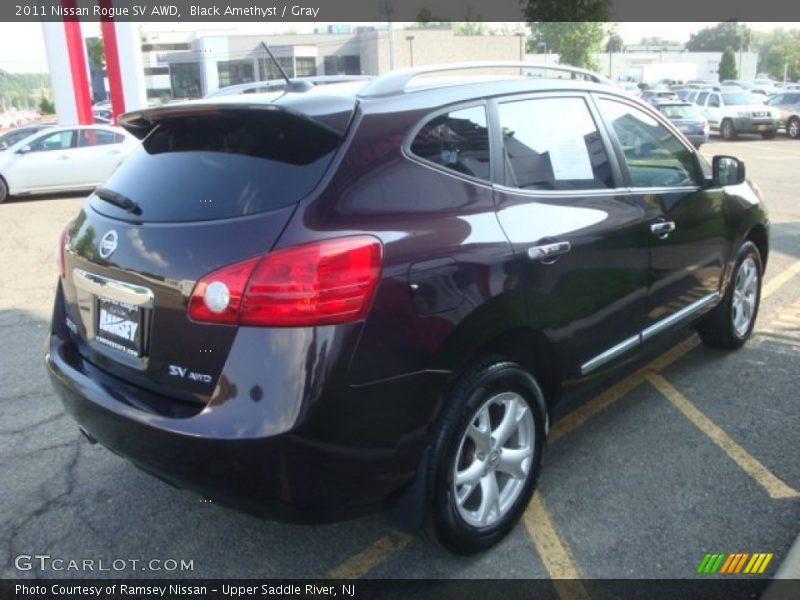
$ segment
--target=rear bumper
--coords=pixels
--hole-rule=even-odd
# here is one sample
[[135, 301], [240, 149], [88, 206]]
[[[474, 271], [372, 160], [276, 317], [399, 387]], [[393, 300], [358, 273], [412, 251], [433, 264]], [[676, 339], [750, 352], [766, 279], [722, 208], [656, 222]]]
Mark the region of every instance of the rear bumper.
[[707, 143], [709, 138], [708, 133], [684, 133], [685, 137], [696, 147], [698, 147], [703, 144]]
[[[179, 487], [189, 489], [220, 503], [264, 517], [293, 522], [327, 522], [349, 518], [383, 509], [393, 502], [414, 478], [428, 431], [419, 423], [435, 411], [435, 402], [423, 401], [411, 419], [394, 419], [392, 413], [403, 414], [413, 408], [400, 406], [403, 401], [436, 389], [442, 375], [423, 373], [357, 389], [339, 398], [319, 399], [320, 409], [303, 405], [295, 424], [273, 422], [276, 413], [266, 410], [267, 395], [262, 402], [237, 402], [236, 398], [216, 406], [212, 403], [201, 409], [159, 397], [114, 378], [82, 359], [72, 342], [52, 333], [45, 343], [45, 362], [53, 384], [66, 410], [88, 436], [152, 474]], [[368, 421], [351, 423], [359, 407], [373, 405], [363, 416]], [[165, 404], [173, 408], [156, 411], [153, 407]], [[380, 420], [380, 412], [388, 416], [389, 422]]]

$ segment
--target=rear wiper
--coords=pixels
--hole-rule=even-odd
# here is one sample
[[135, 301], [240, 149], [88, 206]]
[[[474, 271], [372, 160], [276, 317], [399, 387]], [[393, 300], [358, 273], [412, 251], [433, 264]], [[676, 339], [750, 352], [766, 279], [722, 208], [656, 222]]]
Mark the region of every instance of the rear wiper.
[[117, 192], [103, 188], [97, 188], [94, 193], [97, 197], [118, 207], [128, 212], [135, 213], [139, 213], [139, 208], [138, 204], [129, 198]]

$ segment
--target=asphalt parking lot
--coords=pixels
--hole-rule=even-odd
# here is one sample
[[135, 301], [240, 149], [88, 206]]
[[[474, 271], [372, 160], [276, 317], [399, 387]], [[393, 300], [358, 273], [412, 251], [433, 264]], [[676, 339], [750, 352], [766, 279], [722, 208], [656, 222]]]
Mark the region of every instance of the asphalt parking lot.
[[[749, 177], [761, 186], [773, 219], [772, 247], [755, 338], [734, 355], [705, 349], [694, 334], [675, 337], [632, 369], [596, 384], [558, 409], [537, 494], [520, 525], [494, 551], [472, 558], [454, 557], [398, 530], [382, 515], [329, 526], [303, 527], [266, 522], [222, 508], [150, 477], [99, 446], [89, 446], [56, 401], [45, 375], [41, 354], [57, 274], [52, 252], [61, 227], [82, 203], [82, 196], [17, 199], [0, 206], [0, 380], [0, 456], [0, 549], [3, 577], [85, 577], [89, 576], [287, 578], [341, 577], [446, 578], [694, 578], [705, 553], [763, 552], [775, 554], [762, 576], [772, 576], [800, 531], [800, 207], [797, 182], [800, 171], [800, 143], [781, 138], [770, 142], [753, 137], [726, 144], [715, 140], [703, 148], [703, 154], [734, 154], [745, 160]], [[38, 554], [66, 559], [192, 561], [193, 571], [143, 571], [139, 567], [113, 572], [18, 570], [15, 557]], [[591, 590], [579, 587], [574, 597], [589, 597]]]

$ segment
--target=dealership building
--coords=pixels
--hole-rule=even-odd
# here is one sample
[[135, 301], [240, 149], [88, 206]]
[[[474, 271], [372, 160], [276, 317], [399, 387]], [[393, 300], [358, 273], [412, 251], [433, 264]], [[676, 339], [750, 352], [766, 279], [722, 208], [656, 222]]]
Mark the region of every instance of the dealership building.
[[[308, 34], [274, 35], [195, 34], [190, 38], [158, 33], [146, 37], [142, 47], [145, 67], [145, 80], [149, 97], [198, 98], [226, 86], [280, 78], [280, 73], [261, 45], [266, 43], [288, 75], [292, 77], [332, 75], [376, 75], [390, 70], [390, 33], [387, 29], [338, 27], [334, 26], [323, 32]], [[524, 54], [524, 37], [517, 35], [501, 35], [481, 36], [458, 35], [450, 27], [437, 29], [394, 30], [395, 68], [457, 61], [496, 60], [519, 60]]]
[[[333, 75], [376, 75], [390, 70], [390, 32], [385, 28], [333, 25], [311, 34], [249, 35], [237, 34], [234, 28], [192, 32], [142, 30], [142, 59], [147, 96], [151, 99], [199, 98], [226, 86], [280, 78], [280, 73], [261, 45], [266, 42], [282, 67], [290, 77]], [[526, 37], [518, 34], [492, 35], [458, 35], [449, 25], [425, 29], [397, 29], [393, 31], [396, 68], [438, 63], [495, 60], [558, 64], [557, 54], [524, 54]], [[595, 55], [599, 71], [614, 80], [649, 81], [671, 76], [677, 79], [717, 79], [721, 52], [686, 52], [679, 47], [651, 48], [630, 46], [625, 52]], [[740, 52], [735, 56], [741, 80], [756, 78], [758, 54], [754, 52]]]

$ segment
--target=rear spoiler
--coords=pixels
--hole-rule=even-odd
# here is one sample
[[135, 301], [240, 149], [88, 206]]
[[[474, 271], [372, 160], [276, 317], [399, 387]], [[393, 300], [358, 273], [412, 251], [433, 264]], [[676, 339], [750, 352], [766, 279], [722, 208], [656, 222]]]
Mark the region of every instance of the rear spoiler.
[[118, 124], [138, 139], [145, 139], [161, 122], [189, 117], [216, 116], [235, 111], [265, 111], [286, 113], [298, 118], [310, 121], [341, 137], [344, 133], [355, 105], [349, 102], [342, 102], [340, 107], [335, 106], [329, 100], [323, 110], [314, 111], [312, 106], [302, 112], [286, 105], [262, 102], [224, 101], [220, 99], [214, 102], [202, 101], [166, 105], [124, 113], [118, 117]]

